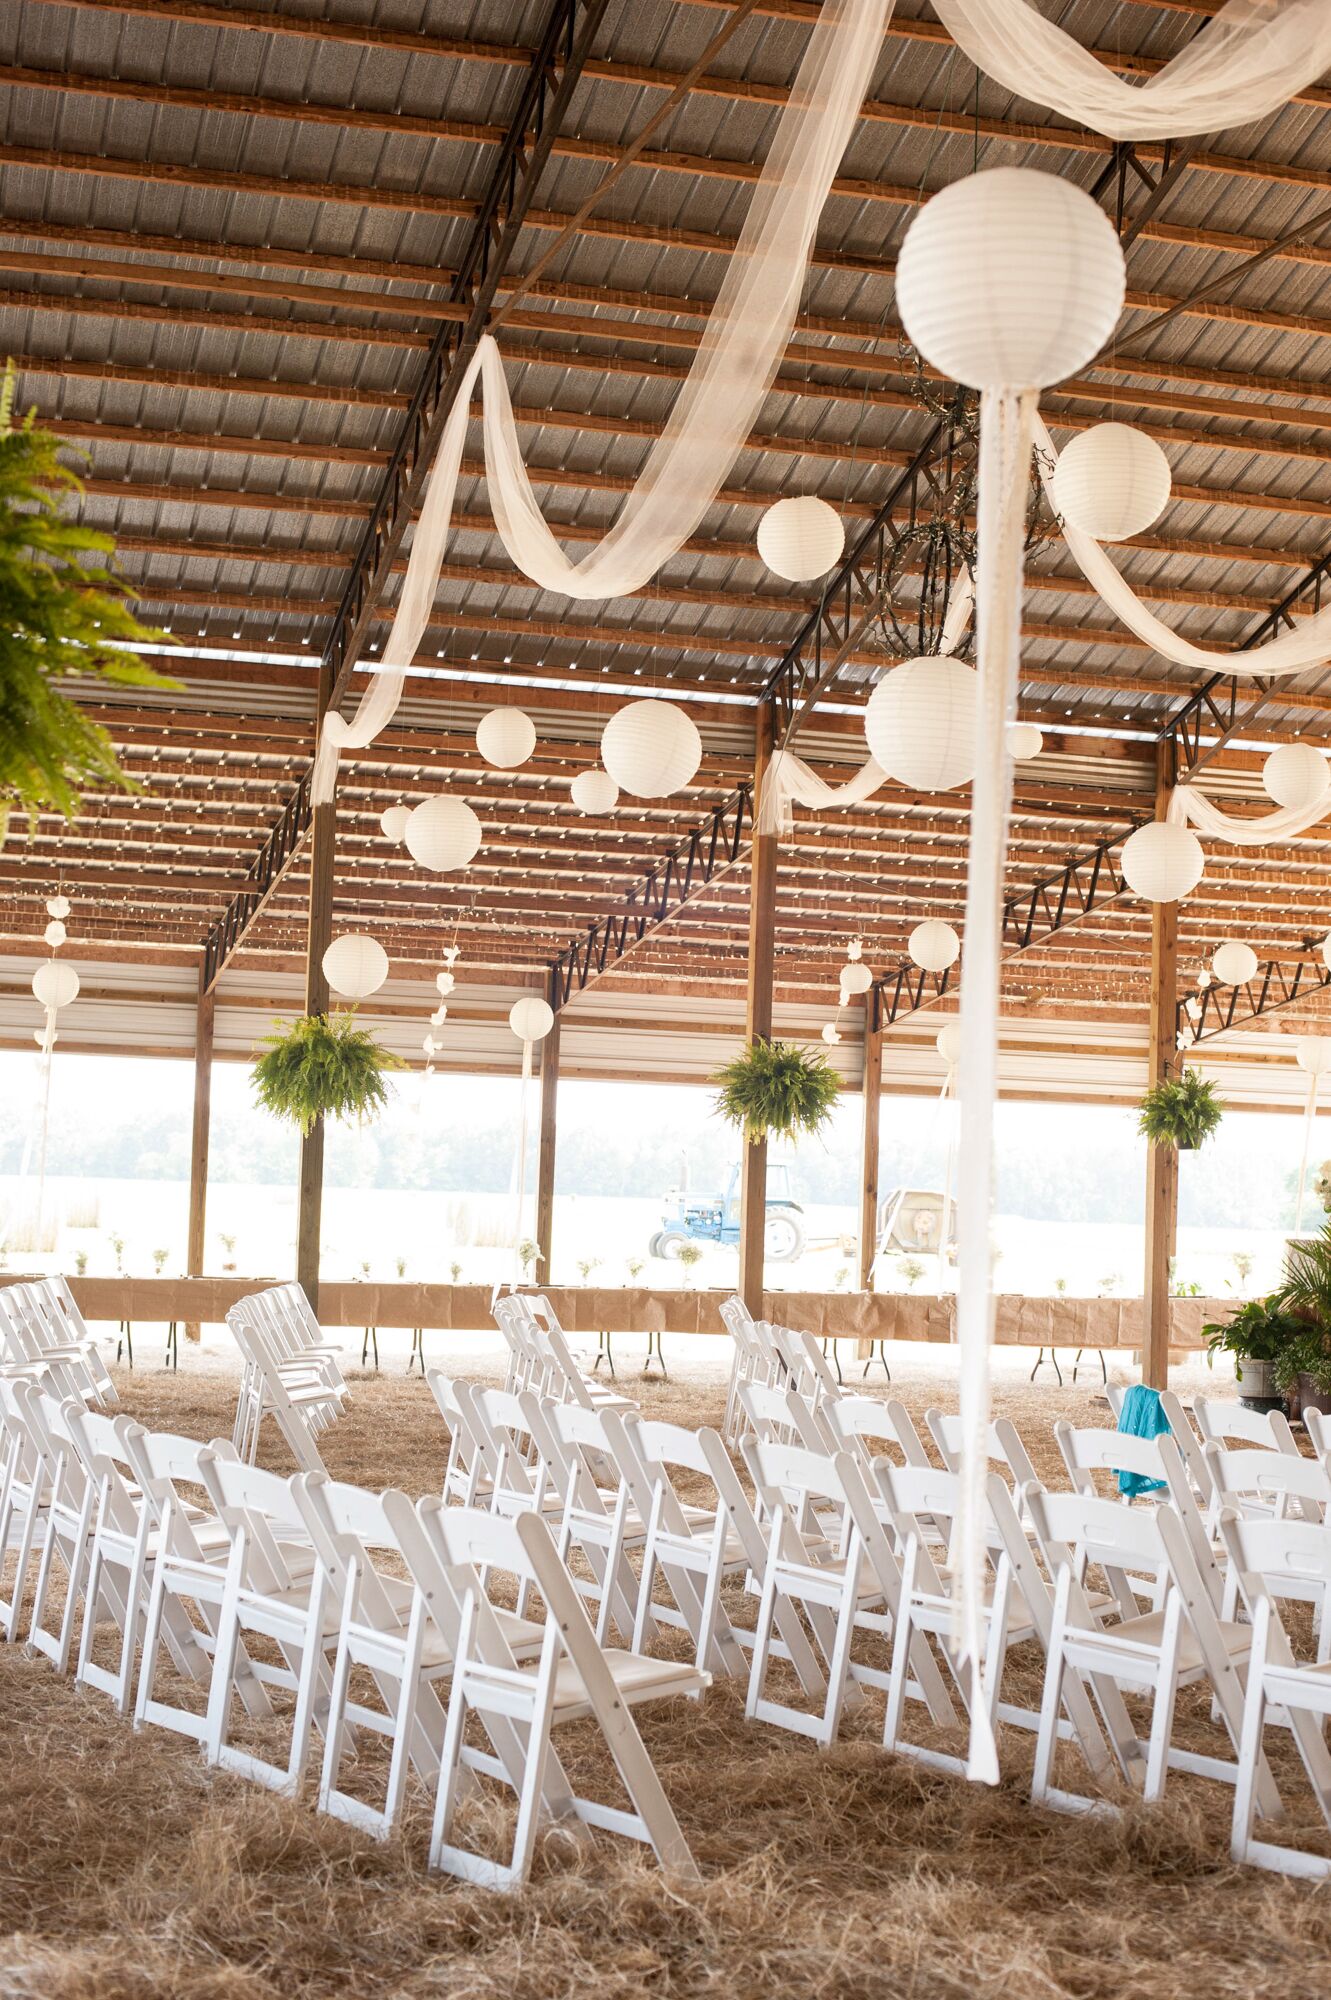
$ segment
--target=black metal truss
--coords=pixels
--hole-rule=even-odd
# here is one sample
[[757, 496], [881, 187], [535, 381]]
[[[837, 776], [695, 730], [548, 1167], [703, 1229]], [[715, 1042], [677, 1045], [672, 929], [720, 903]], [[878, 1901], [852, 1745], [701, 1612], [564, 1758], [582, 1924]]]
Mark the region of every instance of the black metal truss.
[[1214, 982], [1183, 997], [1176, 1006], [1176, 1038], [1187, 1037], [1187, 1047], [1258, 1019], [1331, 988], [1331, 972], [1315, 956], [1320, 941], [1305, 938], [1306, 957], [1293, 962], [1272, 959], [1261, 965], [1252, 980], [1240, 986], [1223, 986]]
[[205, 992], [213, 987], [224, 965], [298, 849], [312, 821], [311, 772], [307, 770], [251, 866], [243, 889], [233, 898], [222, 918], [211, 928], [204, 943], [203, 984]]

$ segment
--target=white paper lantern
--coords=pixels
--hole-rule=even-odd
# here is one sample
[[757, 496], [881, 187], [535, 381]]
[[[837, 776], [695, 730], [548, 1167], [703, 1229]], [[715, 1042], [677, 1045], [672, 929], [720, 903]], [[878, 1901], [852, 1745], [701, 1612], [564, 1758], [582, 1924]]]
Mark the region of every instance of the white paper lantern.
[[908, 940], [908, 953], [913, 963], [925, 971], [940, 973], [956, 962], [960, 952], [960, 939], [954, 927], [940, 919], [929, 919], [916, 926], [912, 931]]
[[381, 988], [388, 976], [389, 962], [386, 952], [376, 939], [366, 934], [347, 934], [332, 941], [323, 956], [322, 969], [333, 991], [346, 998], [357, 1000], [367, 998]]
[[959, 1021], [954, 1019], [946, 1022], [940, 1029], [936, 1038], [936, 1047], [940, 1056], [949, 1068], [955, 1067], [959, 1061], [961, 1050], [961, 1031]]
[[598, 767], [578, 773], [571, 782], [571, 802], [582, 812], [592, 814], [607, 814], [615, 808], [619, 795], [619, 786], [607, 771]]
[[695, 724], [683, 709], [668, 700], [638, 699], [619, 709], [606, 723], [601, 740], [602, 757], [607, 772], [620, 789], [638, 798], [667, 797], [688, 785], [697, 772], [702, 756], [701, 738]]
[[519, 708], [504, 707], [491, 710], [481, 719], [476, 731], [477, 748], [481, 755], [491, 766], [503, 769], [515, 768], [525, 763], [533, 753], [537, 740], [535, 726], [528, 715]]
[[53, 959], [42, 964], [35, 971], [32, 980], [32, 990], [35, 997], [44, 1008], [57, 1009], [72, 1003], [80, 991], [80, 979], [73, 966]]
[[948, 184], [919, 210], [905, 234], [896, 269], [896, 302], [906, 333], [921, 354], [948, 378], [979, 389], [1037, 389], [1059, 382], [1091, 360], [1112, 333], [1123, 305], [1126, 278], [1123, 251], [1109, 218], [1092, 198], [1065, 178], [1028, 169], [1004, 167], [983, 171]]
[[870, 967], [862, 962], [856, 961], [841, 967], [840, 982], [842, 993], [858, 994], [868, 991], [874, 982]]
[[67, 930], [65, 924], [57, 919], [52, 919], [46, 926], [43, 934], [45, 943], [53, 950], [59, 949], [67, 940]]
[[435, 872], [447, 872], [466, 867], [478, 851], [483, 835], [482, 825], [474, 811], [463, 801], [444, 795], [436, 795], [411, 810], [405, 831], [405, 843], [409, 852], [419, 865]]
[[381, 815], [380, 824], [383, 832], [387, 838], [399, 844], [404, 841], [412, 809], [401, 803], [387, 808]]
[[441, 995], [445, 997], [453, 991], [456, 983], [455, 975], [450, 971], [445, 971], [436, 975], [435, 982], [437, 989]]
[[842, 1039], [839, 1031], [834, 1024], [829, 1022], [822, 1027], [821, 1037], [824, 1042], [830, 1045], [839, 1043]]
[[544, 999], [534, 996], [529, 996], [518, 1000], [510, 1010], [509, 1024], [512, 1031], [522, 1042], [536, 1042], [548, 1035], [554, 1024], [554, 1012]]
[[1311, 745], [1293, 743], [1280, 747], [1267, 756], [1263, 764], [1262, 781], [1269, 796], [1280, 806], [1302, 810], [1316, 804], [1326, 793], [1331, 782], [1331, 768], [1325, 754]]
[[437, 1051], [438, 1047], [432, 1035], [427, 1033], [423, 1040], [422, 1045], [423, 1051], [427, 1057], [433, 1056]]
[[1331, 1068], [1331, 1037], [1321, 1036], [1304, 1036], [1298, 1038], [1295, 1045], [1296, 1058], [1301, 1068], [1310, 1075], [1319, 1076]]
[[1244, 985], [1252, 979], [1257, 971], [1259, 962], [1255, 951], [1248, 945], [1239, 941], [1227, 941], [1219, 946], [1213, 954], [1212, 966], [1215, 976], [1221, 983], [1232, 986]]
[[62, 893], [49, 898], [46, 903], [47, 915], [54, 919], [61, 920], [67, 919], [71, 913], [71, 907], [70, 899]]
[[1009, 726], [1008, 737], [1009, 752], [1015, 761], [1030, 761], [1042, 751], [1044, 741], [1043, 732], [1037, 725], [1027, 722], [1017, 722]]
[[1070, 524], [1101, 542], [1118, 542], [1145, 531], [1157, 519], [1169, 500], [1172, 478], [1169, 462], [1159, 443], [1142, 431], [1126, 424], [1108, 421], [1077, 434], [1061, 451], [1053, 478], [1053, 495], [1058, 511]]
[[892, 669], [878, 682], [865, 709], [864, 726], [870, 754], [891, 778], [910, 789], [922, 791], [950, 790], [970, 780], [975, 771], [978, 691], [975, 671], [951, 656], [921, 656]]
[[1200, 842], [1190, 828], [1174, 822], [1154, 821], [1137, 829], [1125, 842], [1121, 854], [1121, 870], [1128, 887], [1143, 900], [1155, 903], [1175, 902], [1188, 895], [1202, 877], [1205, 855]]
[[432, 1013], [429, 1019], [432, 1026], [441, 1026], [447, 1020], [448, 1009], [446, 1004], [441, 1003], [437, 1009]]
[[757, 530], [757, 550], [770, 571], [786, 580], [804, 582], [823, 576], [842, 556], [845, 538], [842, 521], [830, 504], [815, 496], [786, 497], [765, 510]]

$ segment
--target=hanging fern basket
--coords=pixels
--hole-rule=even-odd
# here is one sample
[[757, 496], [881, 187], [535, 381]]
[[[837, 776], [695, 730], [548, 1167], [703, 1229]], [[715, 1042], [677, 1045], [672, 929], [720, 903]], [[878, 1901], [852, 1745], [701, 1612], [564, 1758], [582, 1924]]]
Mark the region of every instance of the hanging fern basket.
[[1180, 1077], [1166, 1077], [1146, 1094], [1139, 1104], [1139, 1131], [1154, 1145], [1194, 1151], [1211, 1137], [1221, 1121], [1225, 1107], [1212, 1084], [1192, 1068], [1185, 1068]]
[[354, 1008], [330, 1015], [303, 1015], [265, 1037], [252, 1074], [256, 1100], [276, 1117], [296, 1125], [304, 1137], [319, 1119], [330, 1118], [363, 1124], [380, 1115], [388, 1100], [385, 1074], [406, 1066], [369, 1032], [356, 1026]]
[[839, 1078], [821, 1054], [792, 1044], [758, 1038], [751, 1042], [740, 1056], [713, 1075], [712, 1082], [719, 1086], [718, 1113], [728, 1122], [741, 1128], [751, 1144], [772, 1137], [793, 1140], [819, 1131], [831, 1113], [840, 1091]]

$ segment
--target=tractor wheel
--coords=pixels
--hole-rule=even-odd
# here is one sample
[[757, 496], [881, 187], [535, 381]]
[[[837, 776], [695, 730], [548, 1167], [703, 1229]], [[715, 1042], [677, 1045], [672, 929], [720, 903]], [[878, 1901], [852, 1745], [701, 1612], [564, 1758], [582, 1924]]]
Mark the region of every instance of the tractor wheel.
[[656, 1258], [662, 1255], [663, 1232], [658, 1230], [651, 1236], [648, 1246], [648, 1257]]
[[658, 1255], [669, 1260], [677, 1259], [683, 1245], [690, 1240], [683, 1232], [667, 1229], [660, 1232]]
[[774, 1262], [793, 1261], [801, 1255], [805, 1246], [804, 1230], [798, 1217], [792, 1211], [778, 1210], [768, 1214], [765, 1227], [765, 1255]]

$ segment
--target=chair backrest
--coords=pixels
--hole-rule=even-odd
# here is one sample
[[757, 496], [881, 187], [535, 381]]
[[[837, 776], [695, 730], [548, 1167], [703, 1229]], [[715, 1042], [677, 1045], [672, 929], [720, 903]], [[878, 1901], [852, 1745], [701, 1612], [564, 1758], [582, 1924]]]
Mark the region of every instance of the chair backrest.
[[816, 1510], [819, 1502], [844, 1508], [844, 1484], [833, 1454], [749, 1435], [744, 1438], [740, 1449], [754, 1486], [759, 1512], [773, 1533], [781, 1522], [782, 1554], [803, 1561], [813, 1561], [809, 1543], [821, 1544], [826, 1540]]
[[136, 1422], [123, 1419], [120, 1435], [142, 1497], [142, 1506], [175, 1555], [201, 1563], [205, 1557], [195, 1532], [197, 1520], [186, 1497], [179, 1490], [182, 1485], [206, 1489], [199, 1458], [210, 1448], [229, 1456], [232, 1448], [226, 1441], [217, 1440], [213, 1446], [175, 1434], [151, 1432]]
[[810, 1395], [816, 1404], [826, 1406], [839, 1401], [843, 1393], [832, 1364], [822, 1350], [819, 1340], [805, 1329], [792, 1335], [802, 1363], [800, 1382], [803, 1394]]
[[539, 1507], [550, 1477], [539, 1416], [541, 1403], [530, 1391], [514, 1392], [459, 1382], [454, 1383], [454, 1394], [479, 1456], [482, 1475], [490, 1491], [490, 1504], [505, 1512], [519, 1506]]
[[1117, 1501], [1084, 1492], [1053, 1492], [1039, 1487], [1028, 1489], [1026, 1497], [1029, 1516], [1044, 1559], [1052, 1577], [1071, 1560], [1079, 1582], [1089, 1564], [1099, 1566], [1107, 1572], [1145, 1571], [1157, 1576], [1168, 1570], [1168, 1559], [1162, 1542], [1157, 1510], [1125, 1508]]
[[296, 1474], [290, 1488], [318, 1559], [339, 1596], [348, 1606], [351, 1620], [387, 1635], [399, 1632], [406, 1622], [400, 1602], [395, 1602], [374, 1559], [377, 1554], [404, 1560], [395, 1522], [403, 1509], [410, 1512], [411, 1504], [404, 1495], [376, 1494], [349, 1483], [333, 1481], [324, 1471]]
[[[990, 1421], [987, 1433], [988, 1457], [1007, 1469], [1013, 1491], [1020, 1495], [1025, 1486], [1037, 1480], [1037, 1474], [1024, 1444], [1011, 1420], [1001, 1416]], [[961, 1416], [930, 1407], [925, 1416], [926, 1424], [946, 1468], [953, 1472], [960, 1472], [964, 1435]]]
[[1231, 1506], [1224, 1506], [1219, 1516], [1219, 1531], [1244, 1603], [1250, 1615], [1263, 1595], [1295, 1595], [1299, 1585], [1318, 1585], [1331, 1590], [1331, 1538], [1320, 1523], [1288, 1519], [1279, 1520], [1246, 1518]]
[[1322, 1522], [1331, 1503], [1331, 1476], [1321, 1459], [1296, 1457], [1262, 1448], [1228, 1448], [1213, 1440], [1203, 1447], [1212, 1483], [1217, 1523], [1220, 1508], [1227, 1507], [1241, 1515], [1253, 1513]]
[[1313, 1407], [1306, 1407], [1301, 1414], [1303, 1423], [1312, 1448], [1319, 1459], [1324, 1459], [1331, 1450], [1331, 1424], [1323, 1413]]
[[458, 1385], [437, 1369], [426, 1370], [426, 1381], [449, 1434], [449, 1449], [442, 1486], [444, 1497], [476, 1505], [485, 1479], [482, 1447], [474, 1433], [468, 1409], [464, 1408]]
[[[289, 1558], [293, 1546], [303, 1546], [309, 1531], [294, 1490], [294, 1478], [285, 1478], [210, 1449], [200, 1454], [199, 1472], [217, 1516], [227, 1530], [234, 1550], [243, 1536], [246, 1587], [276, 1593], [294, 1588], [298, 1575]], [[287, 1531], [281, 1540], [273, 1531], [276, 1527]]]
[[1208, 1507], [1212, 1498], [1202, 1440], [1177, 1393], [1167, 1389], [1159, 1392], [1160, 1407], [1169, 1425], [1171, 1433], [1181, 1453], [1198, 1502], [1204, 1508]]
[[902, 1446], [895, 1424], [884, 1402], [869, 1395], [843, 1395], [834, 1403], [829, 1403], [823, 1413], [825, 1421], [839, 1448], [851, 1451], [867, 1470], [875, 1458], [888, 1455], [888, 1450], [901, 1454]]
[[770, 1386], [753, 1381], [739, 1385], [738, 1397], [754, 1434], [763, 1440], [772, 1442], [795, 1441], [812, 1451], [833, 1452], [836, 1439], [812, 1401], [792, 1386]]
[[1195, 1420], [1204, 1444], [1216, 1441], [1222, 1444], [1237, 1443], [1299, 1455], [1297, 1444], [1283, 1411], [1258, 1412], [1247, 1409], [1241, 1402], [1196, 1397], [1193, 1406]]
[[1098, 1491], [1094, 1477], [1097, 1471], [1113, 1476], [1123, 1473], [1166, 1483], [1166, 1468], [1161, 1446], [1166, 1434], [1148, 1437], [1103, 1428], [1077, 1427], [1064, 1418], [1054, 1424], [1054, 1435], [1074, 1490], [1086, 1495], [1095, 1495]]
[[[290, 1393], [282, 1371], [281, 1360], [265, 1321], [265, 1309], [254, 1299], [241, 1301], [226, 1314], [226, 1321], [261, 1398], [260, 1419], [264, 1410], [270, 1411], [299, 1466], [306, 1471], [324, 1470], [306, 1405]], [[336, 1399], [331, 1389], [318, 1390], [318, 1407], [328, 1415], [336, 1410]], [[256, 1419], [251, 1432], [251, 1450], [257, 1442], [258, 1423]], [[246, 1394], [246, 1385], [242, 1384], [241, 1397]]]

